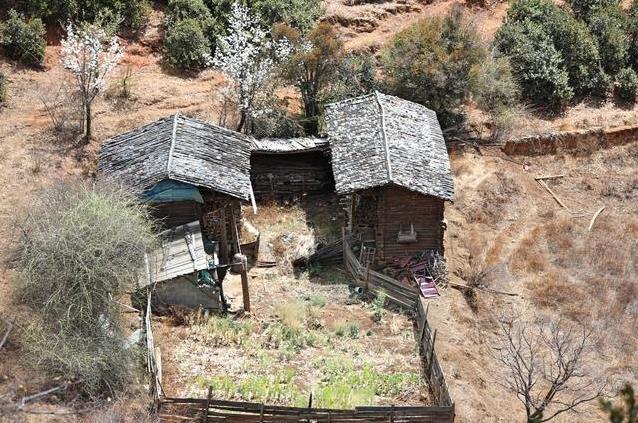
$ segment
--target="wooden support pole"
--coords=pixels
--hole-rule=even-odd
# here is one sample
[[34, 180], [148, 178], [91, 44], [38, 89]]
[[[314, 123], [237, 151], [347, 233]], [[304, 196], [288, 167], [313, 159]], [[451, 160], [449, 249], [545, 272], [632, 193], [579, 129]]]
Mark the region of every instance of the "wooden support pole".
[[220, 251], [222, 260], [223, 260], [222, 264], [229, 264], [230, 262], [228, 248], [227, 225], [226, 208], [225, 206], [220, 209], [220, 219], [222, 223], [221, 226], [221, 240]]
[[244, 308], [244, 312], [250, 312], [250, 299], [248, 282], [247, 271], [247, 261], [245, 257], [242, 260], [241, 280], [242, 284], [242, 293]]
[[437, 332], [435, 328], [433, 335], [430, 348], [428, 364], [428, 376], [431, 375], [431, 368], [432, 370], [434, 351]]

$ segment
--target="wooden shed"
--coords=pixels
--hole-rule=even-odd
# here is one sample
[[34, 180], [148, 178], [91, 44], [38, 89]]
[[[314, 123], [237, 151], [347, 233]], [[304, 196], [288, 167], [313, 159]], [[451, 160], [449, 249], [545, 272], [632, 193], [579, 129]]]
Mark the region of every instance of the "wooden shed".
[[308, 137], [306, 138], [277, 139], [269, 138], [254, 140], [251, 156], [251, 180], [255, 195], [259, 198], [285, 198], [308, 194], [316, 194], [334, 192], [334, 182], [330, 160], [330, 154], [327, 140], [322, 138]]
[[146, 254], [144, 266], [139, 279], [137, 290], [143, 295], [149, 287], [155, 291], [152, 297], [154, 307], [160, 307], [168, 305], [180, 305], [195, 309], [202, 309], [220, 311], [222, 306], [220, 285], [213, 282], [215, 275], [209, 271], [209, 262], [215, 260], [205, 252], [205, 250], [199, 222], [196, 221], [164, 231], [160, 234], [161, 244], [158, 248]]
[[177, 113], [108, 140], [102, 146], [99, 157], [98, 171], [100, 179], [112, 179], [131, 187], [152, 205], [155, 216], [168, 228], [199, 220], [204, 235], [210, 240], [218, 242], [222, 264], [226, 264], [239, 249], [241, 232], [238, 227], [241, 217], [241, 201], [254, 201], [250, 177], [250, 165], [251, 137]]
[[444, 203], [453, 199], [453, 182], [446, 145], [435, 112], [423, 106], [395, 97], [376, 92], [371, 94], [328, 105], [326, 109], [327, 132], [332, 154], [332, 164], [337, 193], [342, 195], [345, 201], [347, 218], [346, 227], [352, 233], [359, 236], [374, 252], [374, 261], [382, 266], [395, 257], [414, 255], [429, 250], [436, 250], [443, 254], [444, 214]]

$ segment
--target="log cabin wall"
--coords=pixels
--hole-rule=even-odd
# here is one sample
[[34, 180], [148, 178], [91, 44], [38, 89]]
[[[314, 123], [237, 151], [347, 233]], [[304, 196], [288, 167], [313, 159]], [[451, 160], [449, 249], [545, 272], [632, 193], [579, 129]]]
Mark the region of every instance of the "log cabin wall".
[[334, 190], [334, 180], [329, 158], [324, 151], [315, 151], [311, 152], [302, 152], [273, 154], [253, 152], [251, 156], [251, 181], [256, 198], [281, 197], [289, 197], [304, 194], [315, 194], [331, 192]]
[[[377, 258], [379, 262], [389, 262], [392, 257], [413, 255], [428, 249], [436, 249], [443, 253], [443, 232], [442, 223], [444, 216], [444, 201], [438, 198], [421, 194], [394, 185], [390, 185], [383, 188], [379, 197], [377, 235], [376, 233]], [[406, 226], [413, 225], [416, 232], [416, 242], [406, 243], [398, 243], [398, 234], [402, 225]]]

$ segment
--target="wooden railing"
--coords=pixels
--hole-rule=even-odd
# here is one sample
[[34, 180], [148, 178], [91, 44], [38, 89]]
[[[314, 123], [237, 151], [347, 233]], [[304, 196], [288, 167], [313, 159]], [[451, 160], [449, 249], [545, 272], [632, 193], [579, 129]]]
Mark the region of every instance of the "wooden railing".
[[347, 271], [351, 274], [354, 279], [354, 283], [363, 288], [376, 294], [383, 290], [386, 294], [389, 302], [411, 311], [416, 311], [416, 304], [418, 297], [418, 291], [416, 287], [409, 287], [390, 277], [363, 266], [359, 261], [352, 250], [351, 241], [344, 240], [343, 250], [344, 256], [343, 260]]
[[209, 397], [205, 399], [187, 398], [167, 398], [163, 399], [159, 417], [161, 421], [168, 422], [198, 421], [207, 422], [330, 422], [334, 423], [345, 422], [426, 422], [445, 423], [452, 422], [454, 418], [454, 406], [407, 406], [403, 407], [383, 406], [357, 407], [349, 410], [335, 409], [275, 406], [258, 403], [218, 400], [211, 399], [209, 389]]

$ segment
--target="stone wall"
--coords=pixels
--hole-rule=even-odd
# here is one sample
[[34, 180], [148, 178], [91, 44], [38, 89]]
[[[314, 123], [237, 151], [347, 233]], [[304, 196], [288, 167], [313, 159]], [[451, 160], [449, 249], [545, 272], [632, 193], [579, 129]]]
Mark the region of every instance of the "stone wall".
[[558, 153], [583, 154], [589, 154], [594, 151], [604, 148], [631, 143], [638, 140], [638, 126], [611, 129], [606, 131], [601, 128], [583, 131], [555, 133], [527, 137], [516, 140], [512, 140], [505, 143], [502, 150], [507, 154], [512, 156], [521, 155], [530, 156], [554, 154]]

